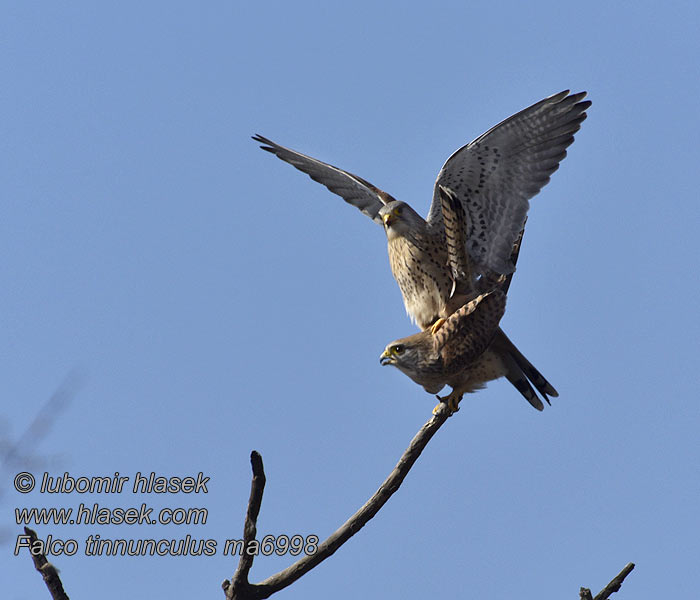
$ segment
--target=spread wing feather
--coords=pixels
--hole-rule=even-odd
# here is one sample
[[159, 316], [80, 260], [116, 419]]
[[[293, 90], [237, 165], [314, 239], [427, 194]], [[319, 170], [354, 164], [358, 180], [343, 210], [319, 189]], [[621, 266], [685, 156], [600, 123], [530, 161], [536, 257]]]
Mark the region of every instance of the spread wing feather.
[[310, 176], [314, 180], [322, 184], [332, 192], [340, 196], [347, 202], [356, 207], [378, 224], [382, 224], [378, 213], [382, 206], [395, 199], [394, 198], [360, 177], [348, 172], [280, 145], [260, 135], [255, 135], [252, 139], [263, 144], [261, 148], [276, 155], [277, 157]]
[[569, 94], [568, 90], [551, 96], [508, 118], [457, 151], [447, 160], [438, 175], [427, 222], [438, 226], [442, 226], [442, 213], [439, 187], [445, 186], [455, 193], [463, 205], [468, 226], [467, 250], [478, 267], [506, 275], [514, 271], [514, 266], [510, 259], [514, 244], [524, 225], [529, 207], [529, 200], [541, 190], [558, 167], [581, 124], [591, 103], [583, 100], [585, 92]]

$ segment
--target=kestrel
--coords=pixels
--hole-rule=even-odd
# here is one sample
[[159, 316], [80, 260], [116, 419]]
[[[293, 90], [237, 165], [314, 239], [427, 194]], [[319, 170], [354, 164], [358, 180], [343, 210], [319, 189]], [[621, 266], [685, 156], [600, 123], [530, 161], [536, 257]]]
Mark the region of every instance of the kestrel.
[[506, 295], [499, 289], [480, 295], [457, 310], [445, 321], [435, 334], [430, 329], [389, 343], [380, 357], [381, 365], [394, 365], [431, 394], [436, 394], [446, 385], [452, 386], [453, 390], [448, 396], [438, 399], [447, 403], [448, 409], [452, 412], [456, 411], [463, 394], [483, 388], [485, 383], [505, 374], [498, 354], [490, 349], [498, 330], [498, 324], [505, 311]]
[[[462, 206], [466, 224], [465, 248], [473, 274], [510, 275], [516, 267], [510, 258], [514, 244], [524, 225], [529, 207], [529, 199], [538, 193], [558, 167], [581, 124], [591, 103], [583, 100], [586, 93], [569, 94], [568, 90], [551, 96], [508, 118], [451, 155], [438, 174], [428, 216], [425, 220], [407, 204], [396, 199], [358, 176], [279, 145], [259, 135], [252, 138], [262, 143], [261, 147], [306, 173], [383, 226], [388, 240], [388, 251], [392, 272], [400, 288], [408, 315], [424, 330], [432, 326], [440, 319], [446, 319], [456, 307], [453, 294], [454, 277], [447, 256], [447, 244], [439, 190], [441, 185], [452, 189]], [[534, 405], [529, 392], [537, 398], [527, 380], [531, 381], [544, 397], [557, 395], [556, 391], [499, 330], [496, 339], [502, 361], [507, 367], [507, 377], [525, 395], [523, 381], [528, 390], [526, 397]]]

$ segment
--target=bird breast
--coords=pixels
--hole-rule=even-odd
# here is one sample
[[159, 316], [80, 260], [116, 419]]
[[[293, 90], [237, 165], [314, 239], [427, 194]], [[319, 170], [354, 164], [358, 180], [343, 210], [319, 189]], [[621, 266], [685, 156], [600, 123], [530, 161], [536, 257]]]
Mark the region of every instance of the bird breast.
[[[446, 384], [446, 379], [441, 361], [439, 355], [427, 348], [418, 355], [419, 364], [397, 364], [396, 366], [416, 383], [424, 388], [428, 393], [435, 394], [439, 392]], [[430, 335], [427, 332], [416, 335]]]
[[424, 330], [431, 326], [437, 319], [445, 313], [445, 306], [451, 290], [451, 280], [444, 246], [427, 239], [418, 239], [416, 243], [400, 236], [396, 236], [388, 240], [388, 251], [392, 273], [400, 288], [407, 313], [420, 328]]

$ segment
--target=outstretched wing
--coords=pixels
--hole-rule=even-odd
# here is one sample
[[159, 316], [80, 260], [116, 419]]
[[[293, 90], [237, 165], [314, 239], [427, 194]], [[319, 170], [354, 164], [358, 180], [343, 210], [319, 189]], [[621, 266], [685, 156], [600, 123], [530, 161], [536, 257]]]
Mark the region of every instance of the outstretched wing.
[[434, 344], [442, 359], [445, 373], [448, 376], [458, 373], [475, 360], [489, 347], [499, 329], [499, 323], [505, 311], [506, 296], [501, 290], [497, 289], [486, 294], [482, 294], [453, 313], [434, 335]]
[[261, 148], [276, 155], [280, 159], [292, 165], [326, 187], [332, 192], [339, 195], [347, 202], [356, 207], [378, 224], [382, 224], [381, 218], [378, 217], [378, 213], [382, 206], [395, 199], [394, 198], [360, 177], [328, 164], [279, 145], [264, 137], [257, 135], [251, 138], [263, 144]]
[[464, 207], [468, 227], [467, 250], [478, 267], [505, 275], [515, 270], [510, 258], [515, 241], [524, 225], [529, 207], [529, 199], [536, 195], [548, 181], [566, 155], [566, 148], [574, 141], [574, 133], [579, 130], [591, 101], [582, 101], [587, 92], [572, 94], [567, 90], [545, 99], [508, 118], [454, 153], [444, 165], [438, 175], [427, 222], [439, 224], [442, 220], [439, 186], [445, 186], [455, 193]]

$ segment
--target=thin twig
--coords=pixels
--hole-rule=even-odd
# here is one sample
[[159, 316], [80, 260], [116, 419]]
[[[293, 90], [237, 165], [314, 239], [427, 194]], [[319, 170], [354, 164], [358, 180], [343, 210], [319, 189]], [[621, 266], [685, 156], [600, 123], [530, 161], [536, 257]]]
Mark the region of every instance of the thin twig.
[[593, 600], [593, 597], [590, 589], [582, 587], [580, 589], [580, 600]]
[[24, 528], [25, 534], [29, 536], [30, 540], [30, 554], [34, 563], [36, 570], [40, 572], [45, 583], [51, 595], [54, 600], [69, 600], [68, 596], [65, 592], [56, 567], [49, 562], [43, 552], [39, 553], [35, 553], [33, 549], [38, 539], [38, 537], [35, 531], [25, 526]]
[[610, 581], [600, 593], [595, 596], [594, 600], [607, 600], [609, 596], [618, 591], [619, 591], [624, 580], [635, 567], [634, 563], [628, 563], [618, 575]]
[[[287, 568], [257, 584], [249, 584], [238, 588], [229, 589], [224, 585], [228, 599], [247, 600], [261, 600], [290, 585], [331, 555], [371, 519], [397, 490], [431, 438], [445, 422], [450, 414], [445, 405], [441, 405], [437, 413], [417, 433], [393, 470], [372, 497], [347, 521], [324, 541], [319, 544], [315, 553], [305, 556]], [[251, 502], [253, 493], [251, 489]]]
[[251, 550], [249, 554], [248, 549], [255, 541], [257, 530], [257, 520], [261, 505], [266, 479], [261, 455], [253, 450], [250, 457], [253, 474], [251, 489], [244, 526], [244, 538], [243, 549], [238, 566], [231, 582], [225, 581], [223, 585], [227, 598], [245, 597], [250, 586], [248, 579], [249, 572], [252, 567], [255, 553]]

